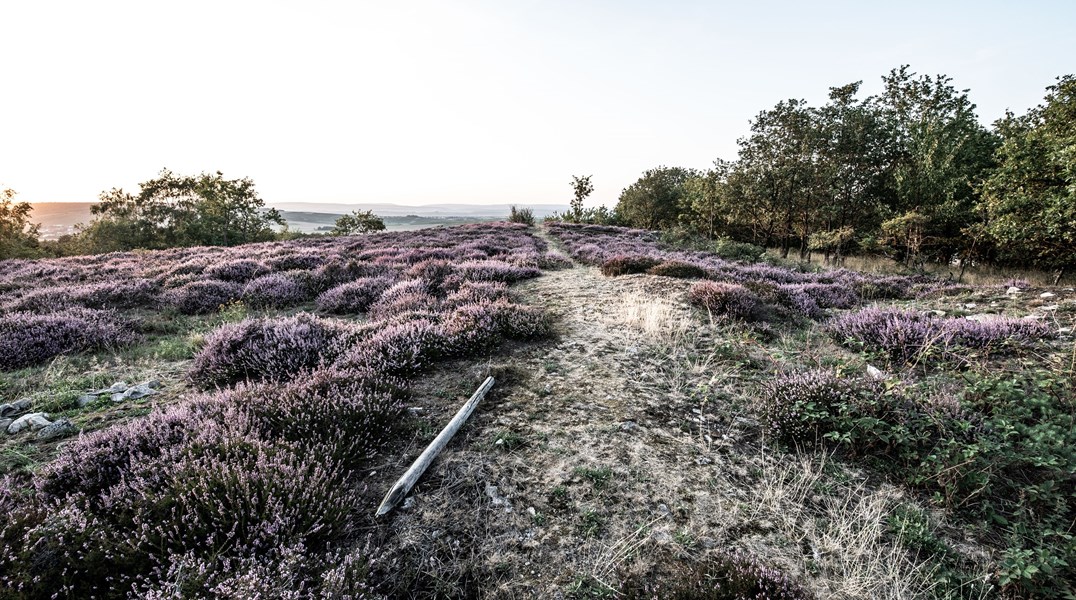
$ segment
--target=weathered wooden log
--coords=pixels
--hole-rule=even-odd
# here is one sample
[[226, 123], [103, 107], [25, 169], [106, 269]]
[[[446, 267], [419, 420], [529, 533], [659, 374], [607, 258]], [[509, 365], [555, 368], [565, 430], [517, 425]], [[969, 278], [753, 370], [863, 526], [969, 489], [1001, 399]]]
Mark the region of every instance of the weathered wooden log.
[[489, 376], [445, 427], [414, 462], [401, 478], [395, 483], [386, 495], [377, 510], [376, 516], [380, 517], [386, 514], [407, 495], [420, 477], [471, 415], [478, 403], [485, 395], [495, 382], [494, 378]]

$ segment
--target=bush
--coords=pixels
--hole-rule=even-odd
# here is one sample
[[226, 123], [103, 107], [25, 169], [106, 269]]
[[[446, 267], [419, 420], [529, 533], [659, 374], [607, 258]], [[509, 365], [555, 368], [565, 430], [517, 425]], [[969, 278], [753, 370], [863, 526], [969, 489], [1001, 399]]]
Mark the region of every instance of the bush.
[[197, 315], [215, 312], [224, 306], [240, 298], [244, 289], [237, 283], [215, 280], [195, 281], [165, 292], [163, 299], [165, 305], [173, 307], [182, 314], [189, 315]]
[[208, 277], [216, 279], [238, 283], [244, 283], [261, 275], [268, 273], [269, 269], [260, 263], [250, 259], [239, 259], [221, 263], [208, 267], [203, 273]]
[[677, 278], [694, 279], [706, 278], [709, 274], [706, 269], [694, 264], [681, 261], [669, 260], [660, 263], [648, 269], [647, 274]]
[[301, 304], [309, 298], [304, 280], [299, 275], [288, 273], [273, 273], [255, 278], [244, 286], [242, 293], [242, 299], [244, 303], [253, 308], [285, 308]]
[[222, 326], [208, 336], [203, 347], [195, 357], [188, 376], [201, 387], [222, 386], [245, 380], [255, 381], [262, 380], [279, 381], [295, 377], [297, 373], [330, 363], [343, 351], [352, 332], [346, 325], [316, 317], [304, 312], [292, 317], [251, 319]]
[[517, 208], [514, 204], [510, 208], [510, 213], [508, 221], [514, 223], [520, 223], [529, 226], [534, 226], [535, 222], [535, 218], [532, 209], [524, 207], [525, 208]]
[[456, 273], [463, 281], [491, 281], [509, 283], [541, 276], [541, 271], [537, 268], [515, 266], [499, 260], [485, 260], [483, 261], [469, 261], [461, 263], [456, 266]]
[[394, 279], [384, 276], [364, 277], [332, 288], [318, 296], [316, 303], [319, 310], [333, 314], [352, 314], [364, 312], [393, 285]]
[[601, 263], [600, 269], [602, 274], [608, 276], [615, 276], [644, 273], [659, 263], [656, 259], [645, 256], [626, 256], [622, 255], [613, 257]]
[[507, 299], [509, 294], [508, 285], [498, 282], [469, 282], [462, 283], [458, 290], [450, 294], [445, 300], [445, 306], [454, 308], [469, 304], [484, 302], [492, 302], [502, 299]]
[[739, 242], [729, 239], [721, 239], [714, 242], [713, 248], [716, 255], [729, 260], [737, 260], [747, 262], [755, 262], [761, 259], [765, 252], [765, 248], [752, 244], [743, 242]]
[[854, 403], [857, 395], [854, 385], [839, 378], [830, 370], [814, 370], [803, 373], [792, 373], [779, 375], [761, 391], [759, 410], [763, 420], [776, 437], [788, 443], [813, 444], [819, 441], [819, 430], [829, 425], [832, 417], [841, 410], [842, 406]]
[[0, 315], [0, 370], [15, 370], [39, 364], [59, 355], [95, 350], [116, 348], [137, 341], [140, 337], [132, 331], [132, 327], [113, 312], [79, 308], [72, 308], [62, 312], [40, 315], [23, 312], [14, 312]]
[[338, 362], [337, 367], [347, 370], [364, 371], [384, 375], [411, 376], [427, 368], [443, 354], [443, 337], [439, 328], [431, 321], [424, 319], [416, 319], [407, 322], [391, 324], [355, 344]]
[[690, 301], [695, 304], [707, 309], [711, 314], [734, 319], [753, 319], [760, 304], [758, 297], [753, 293], [740, 285], [729, 283], [709, 281], [694, 283], [689, 290], [688, 296]]
[[434, 313], [438, 311], [439, 300], [429, 293], [429, 289], [425, 281], [417, 279], [411, 279], [396, 283], [387, 289], [376, 302], [371, 305], [368, 310], [371, 319], [380, 320], [389, 319], [407, 312], [423, 312]]
[[461, 306], [445, 317], [441, 326], [444, 348], [449, 355], [458, 357], [469, 356], [487, 350], [505, 339], [526, 340], [542, 337], [549, 334], [550, 330], [542, 312], [534, 308], [512, 303], [504, 299], [494, 302], [482, 302]]

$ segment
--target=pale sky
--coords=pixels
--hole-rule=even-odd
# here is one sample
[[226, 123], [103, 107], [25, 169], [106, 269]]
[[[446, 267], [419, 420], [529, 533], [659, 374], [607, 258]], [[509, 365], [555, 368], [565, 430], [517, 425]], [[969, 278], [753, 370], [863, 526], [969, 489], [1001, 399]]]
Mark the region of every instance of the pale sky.
[[251, 177], [265, 201], [440, 203], [568, 203], [572, 174], [593, 174], [594, 203], [614, 204], [621, 190], [647, 169], [660, 165], [706, 168], [716, 157], [735, 159], [737, 137], [747, 134], [751, 117], [788, 97], [823, 104], [829, 87], [864, 79], [864, 93], [878, 92], [882, 75], [906, 62], [918, 73], [949, 74], [958, 88], [969, 88], [983, 123], [990, 123], [1010, 108], [1019, 113], [1038, 103], [1056, 76], [1076, 71], [1076, 3], [1070, 0], [1009, 2], [612, 2], [466, 1], [458, 2], [234, 1], [0, 0], [0, 186], [15, 189], [23, 201], [93, 201], [102, 190], [121, 186], [131, 191], [165, 167], [182, 174], [221, 170], [227, 178]]

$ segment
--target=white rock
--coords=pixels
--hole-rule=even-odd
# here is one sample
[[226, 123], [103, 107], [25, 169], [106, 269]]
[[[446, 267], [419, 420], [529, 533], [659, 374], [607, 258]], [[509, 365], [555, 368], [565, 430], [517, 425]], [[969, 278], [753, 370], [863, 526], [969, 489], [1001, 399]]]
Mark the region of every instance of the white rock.
[[1039, 297], [1044, 299], [1048, 298], [1052, 298], [1056, 296], [1057, 295], [1051, 292], [1042, 292]]
[[51, 424], [46, 413], [31, 413], [18, 418], [7, 426], [7, 432], [10, 434], [15, 434], [27, 429], [34, 431], [44, 428]]
[[1059, 306], [1055, 304], [1053, 305], [1044, 306], [1040, 307], [1040, 310], [1047, 311], [1053, 311], [1058, 310]]
[[38, 431], [36, 436], [38, 440], [45, 441], [72, 435], [78, 431], [67, 418], [61, 418], [56, 421], [46, 426]]
[[886, 378], [885, 373], [879, 369], [873, 366], [868, 364], [866, 370], [869, 376], [874, 379], [878, 380], [882, 380]]
[[1006, 294], [1013, 295], [1022, 293], [1022, 290], [1020, 288], [1013, 286], [1014, 287], [1009, 287], [1006, 292]]
[[977, 307], [977, 303], [966, 303], [962, 306], [967, 309], [973, 309]]

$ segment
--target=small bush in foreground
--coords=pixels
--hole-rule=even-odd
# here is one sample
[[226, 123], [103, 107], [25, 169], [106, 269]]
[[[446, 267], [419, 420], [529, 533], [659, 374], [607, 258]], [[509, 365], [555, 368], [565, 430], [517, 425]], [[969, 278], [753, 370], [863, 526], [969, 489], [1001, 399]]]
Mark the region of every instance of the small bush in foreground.
[[316, 301], [317, 308], [322, 311], [333, 314], [352, 314], [364, 312], [394, 283], [393, 278], [382, 276], [376, 277], [363, 277], [356, 280], [333, 287], [320, 295]]
[[700, 279], [708, 276], [708, 271], [700, 266], [690, 263], [672, 260], [662, 262], [648, 269], [647, 273], [654, 275], [678, 278], [693, 279]]
[[764, 564], [754, 557], [736, 551], [718, 553], [694, 564], [682, 559], [667, 559], [645, 578], [637, 576], [628, 579], [621, 591], [625, 598], [633, 600], [808, 600], [814, 597], [785, 573]]
[[705, 281], [694, 284], [690, 289], [688, 295], [690, 301], [695, 304], [707, 309], [711, 314], [736, 319], [748, 319], [753, 317], [760, 304], [758, 297], [741, 285], [721, 282]]
[[300, 304], [308, 298], [306, 286], [299, 276], [287, 273], [273, 273], [255, 278], [249, 282], [243, 287], [242, 298], [243, 302], [254, 308], [286, 308]]

